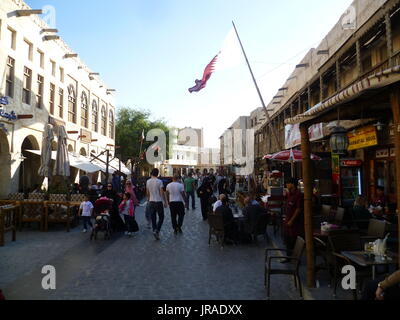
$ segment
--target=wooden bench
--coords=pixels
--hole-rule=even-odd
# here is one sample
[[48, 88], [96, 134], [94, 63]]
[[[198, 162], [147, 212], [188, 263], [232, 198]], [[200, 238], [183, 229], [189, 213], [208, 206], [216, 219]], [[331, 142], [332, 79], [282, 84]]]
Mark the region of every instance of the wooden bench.
[[48, 232], [48, 223], [65, 223], [68, 233], [74, 218], [72, 214], [70, 202], [66, 201], [45, 201], [44, 204], [45, 213], [44, 216], [44, 231]]
[[20, 214], [21, 207], [19, 203], [0, 207], [0, 246], [4, 246], [5, 242], [5, 233], [9, 231], [13, 232], [12, 233], [12, 242], [16, 241], [16, 234], [17, 228], [18, 218]]
[[26, 222], [39, 222], [40, 226], [40, 230], [43, 231], [44, 227], [44, 219], [45, 215], [44, 210], [44, 202], [40, 201], [36, 201], [24, 200], [26, 201], [21, 201], [21, 215], [19, 221], [19, 229], [22, 230], [22, 224]]

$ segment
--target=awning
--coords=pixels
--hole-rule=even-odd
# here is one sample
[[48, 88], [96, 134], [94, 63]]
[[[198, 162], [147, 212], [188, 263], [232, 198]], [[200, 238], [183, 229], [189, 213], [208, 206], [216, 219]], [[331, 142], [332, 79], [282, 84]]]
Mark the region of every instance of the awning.
[[[109, 166], [109, 171], [110, 173], [114, 173], [115, 171], [119, 171], [119, 168], [120, 166], [121, 165], [121, 172], [127, 175], [129, 175], [131, 174], [131, 170], [128, 169], [125, 164], [121, 161], [121, 164], [120, 164], [120, 160], [118, 158], [114, 158], [110, 157]], [[107, 156], [103, 154], [104, 155], [99, 156], [98, 159], [93, 160], [92, 162], [95, 163], [100, 166], [104, 166], [104, 173], [105, 171], [106, 164], [107, 158]]]
[[400, 66], [396, 66], [394, 67], [372, 75], [364, 79], [359, 81], [343, 90], [331, 98], [316, 105], [304, 113], [285, 120], [285, 124], [293, 124], [302, 123], [316, 118], [333, 107], [355, 99], [363, 93], [369, 90], [381, 88], [396, 82], [400, 80]]
[[[103, 169], [103, 167], [97, 164], [93, 163], [91, 163], [89, 158], [71, 153], [69, 153], [70, 166], [73, 167], [77, 168], [88, 173], [92, 173], [100, 171], [104, 171], [105, 173], [105, 165]], [[25, 150], [25, 151], [41, 156], [41, 151], [37, 150]], [[57, 151], [52, 151], [51, 159], [56, 160]]]

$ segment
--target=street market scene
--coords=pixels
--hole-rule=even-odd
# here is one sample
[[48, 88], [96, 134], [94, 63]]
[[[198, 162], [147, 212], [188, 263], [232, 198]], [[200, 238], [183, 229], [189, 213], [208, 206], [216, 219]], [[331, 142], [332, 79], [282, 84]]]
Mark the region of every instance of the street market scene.
[[[0, 0], [0, 300], [302, 300], [380, 301], [400, 300], [400, 0], [359, 0], [284, 2], [250, 0], [246, 6], [239, 0], [233, 0], [229, 8], [209, 0], [203, 3], [167, 1], [158, 7], [145, 1], [88, 1], [75, 11], [79, 3], [36, 0]], [[114, 14], [115, 23], [105, 26], [101, 19]], [[277, 25], [280, 18], [293, 22], [292, 28]], [[200, 20], [208, 20], [209, 26], [194, 27]]]

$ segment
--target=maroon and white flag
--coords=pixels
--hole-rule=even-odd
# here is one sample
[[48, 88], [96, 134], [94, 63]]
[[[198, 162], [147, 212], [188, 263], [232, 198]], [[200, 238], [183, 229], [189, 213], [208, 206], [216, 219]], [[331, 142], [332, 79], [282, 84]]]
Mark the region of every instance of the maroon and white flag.
[[198, 92], [206, 87], [207, 82], [215, 71], [222, 71], [236, 66], [244, 62], [243, 56], [233, 27], [227, 36], [224, 41], [222, 47], [220, 51], [211, 61], [206, 67], [203, 74], [203, 78], [200, 80], [195, 80], [196, 85], [189, 89], [189, 93]]
[[215, 64], [218, 58], [218, 55], [216, 55], [212, 60], [206, 67], [203, 74], [203, 78], [200, 80], [195, 80], [196, 85], [194, 87], [190, 88], [189, 89], [189, 93], [198, 92], [204, 88], [205, 88], [207, 83], [215, 69]]

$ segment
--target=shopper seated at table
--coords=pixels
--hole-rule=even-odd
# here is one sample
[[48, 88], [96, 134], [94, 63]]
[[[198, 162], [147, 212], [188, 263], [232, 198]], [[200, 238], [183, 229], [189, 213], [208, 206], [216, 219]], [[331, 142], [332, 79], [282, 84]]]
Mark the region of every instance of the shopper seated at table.
[[381, 300], [379, 301], [386, 300], [388, 301], [393, 300], [400, 300], [400, 270], [383, 280], [383, 278], [376, 280], [371, 281], [365, 288], [363, 295], [362, 300]]
[[238, 242], [238, 229], [236, 224], [235, 221], [232, 210], [229, 207], [227, 198], [226, 197], [221, 200], [222, 204], [221, 206], [217, 208], [215, 214], [218, 215], [222, 215], [224, 226], [224, 228], [225, 238], [234, 242]]
[[251, 196], [245, 199], [245, 207], [243, 210], [243, 214], [245, 218], [244, 224], [246, 225], [245, 230], [251, 233], [254, 231], [259, 217], [267, 212], [257, 203], [254, 202]]
[[227, 198], [225, 194], [221, 194], [219, 197], [219, 201], [218, 199], [213, 205], [213, 213], [215, 213], [217, 209], [218, 208], [223, 205], [222, 204], [224, 199], [226, 200]]
[[384, 188], [380, 186], [376, 187], [376, 192], [372, 199], [370, 208], [373, 214], [378, 217], [381, 217], [388, 212], [388, 207], [387, 209], [388, 202], [384, 192]]
[[352, 210], [354, 222], [357, 226], [357, 227], [361, 229], [365, 229], [368, 228], [369, 220], [373, 218], [371, 213], [370, 212], [366, 207], [366, 199], [365, 197], [361, 195], [356, 197]]

